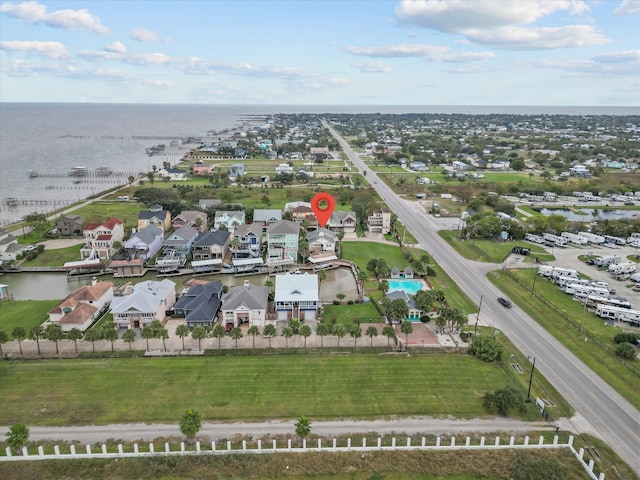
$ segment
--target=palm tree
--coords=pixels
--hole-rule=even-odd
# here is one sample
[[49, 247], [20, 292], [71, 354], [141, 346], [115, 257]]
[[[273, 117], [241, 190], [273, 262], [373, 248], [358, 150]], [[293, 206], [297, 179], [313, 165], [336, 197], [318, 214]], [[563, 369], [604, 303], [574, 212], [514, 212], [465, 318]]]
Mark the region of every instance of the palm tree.
[[230, 334], [231, 338], [235, 340], [235, 347], [237, 351], [238, 345], [238, 340], [244, 336], [240, 327], [235, 327], [231, 329]]
[[325, 336], [329, 333], [329, 329], [327, 325], [323, 323], [319, 323], [317, 326], [316, 333], [321, 339], [321, 350], [322, 352], [323, 344], [323, 337]]
[[248, 329], [247, 333], [252, 336], [253, 346], [252, 348], [255, 349], [255, 337], [258, 335], [260, 335], [260, 330], [258, 326], [257, 325], [253, 325]]
[[5, 331], [0, 331], [0, 356], [2, 356], [4, 355], [2, 349], [2, 344], [8, 342], [9, 337]]
[[288, 348], [288, 339], [292, 337], [293, 336], [293, 332], [292, 328], [287, 326], [283, 328], [281, 335], [285, 338], [286, 346], [285, 348]]
[[176, 331], [176, 335], [178, 335], [182, 340], [182, 350], [185, 351], [184, 338], [190, 334], [189, 329], [187, 325], [185, 324], [181, 324], [177, 326]]
[[201, 340], [206, 337], [206, 330], [204, 326], [200, 325], [194, 327], [192, 333], [191, 332], [192, 338], [199, 340], [198, 341], [198, 350], [201, 350]]
[[288, 323], [288, 327], [292, 330], [292, 334], [299, 334], [300, 327], [300, 323], [299, 319], [295, 318], [291, 318]]
[[401, 332], [405, 334], [406, 341], [405, 342], [405, 350], [409, 349], [408, 348], [408, 335], [413, 332], [413, 326], [411, 321], [405, 320], [401, 322]]
[[95, 329], [90, 329], [84, 333], [84, 340], [87, 341], [91, 341], [92, 343], [92, 349], [95, 354], [95, 341], [100, 340], [102, 336], [102, 334], [99, 330]]
[[111, 351], [114, 352], [114, 340], [118, 339], [118, 333], [116, 329], [114, 328], [106, 328], [103, 333], [104, 337], [104, 339], [109, 340], [111, 343]]
[[392, 325], [385, 325], [385, 326], [382, 331], [382, 335], [388, 338], [388, 351], [390, 348], [390, 340], [391, 338], [395, 338], [395, 330]]
[[378, 336], [378, 329], [374, 326], [369, 326], [364, 334], [369, 337], [371, 342], [371, 347], [373, 347], [373, 338]]
[[221, 348], [221, 338], [225, 336], [226, 332], [225, 327], [220, 323], [218, 323], [213, 327], [212, 334], [214, 337], [218, 338], [219, 346], [219, 351]]
[[241, 241], [238, 237], [234, 237], [232, 241], [230, 243], [230, 247], [233, 253], [233, 258], [237, 258], [237, 252], [239, 249], [241, 245]]
[[62, 329], [59, 324], [55, 323], [50, 323], [46, 328], [44, 334], [47, 339], [55, 342], [56, 348], [56, 355], [59, 354], [58, 341], [63, 338], [63, 334]]
[[20, 342], [26, 338], [26, 333], [24, 328], [19, 326], [16, 326], [12, 331], [12, 337], [19, 342], [19, 347], [21, 356], [23, 353], [22, 347]]
[[355, 353], [357, 338], [361, 338], [362, 331], [361, 327], [357, 324], [355, 324], [350, 327], [349, 332], [350, 336], [355, 339], [354, 340], [354, 351]]
[[74, 341], [75, 352], [76, 354], [78, 353], [77, 346], [77, 340], [81, 339], [83, 337], [83, 333], [77, 328], [74, 327], [67, 332], [67, 339]]
[[317, 272], [317, 277], [320, 284], [323, 283], [321, 282], [327, 278], [327, 273], [325, 270], [321, 270]]
[[162, 339], [163, 345], [163, 349], [166, 353], [166, 345], [165, 340], [169, 338], [168, 330], [166, 328], [162, 327], [157, 330], [155, 336]]
[[41, 325], [39, 325], [31, 328], [29, 332], [29, 338], [32, 340], [36, 340], [37, 344], [38, 355], [42, 354], [41, 353], [39, 342], [40, 338], [42, 338], [44, 333]]
[[274, 324], [268, 323], [270, 324], [265, 325], [264, 329], [263, 330], [263, 335], [269, 338], [269, 348], [271, 348], [271, 340], [277, 333], [276, 328]]
[[306, 324], [301, 326], [300, 331], [300, 335], [304, 337], [304, 346], [306, 352], [307, 346], [307, 339], [312, 333], [311, 328], [307, 325]]
[[271, 292], [271, 290], [274, 285], [274, 281], [269, 278], [267, 278], [264, 282], [264, 286], [267, 287]]
[[128, 180], [130, 187], [130, 196], [132, 193], [132, 185], [135, 179], [136, 178], [132, 175], [131, 174], [128, 178]]
[[341, 338], [345, 336], [347, 331], [345, 326], [341, 323], [336, 323], [333, 327], [332, 333], [336, 336], [338, 340], [337, 342], [337, 346], [339, 349], [339, 343]]
[[141, 337], [146, 340], [146, 350], [149, 351], [149, 339], [153, 338], [155, 337], [155, 333], [151, 326], [149, 325], [145, 325], [141, 330]]
[[123, 341], [127, 342], [129, 344], [130, 352], [132, 349], [132, 344], [136, 339], [136, 334], [135, 330], [131, 329], [127, 329], [124, 333], [122, 337]]

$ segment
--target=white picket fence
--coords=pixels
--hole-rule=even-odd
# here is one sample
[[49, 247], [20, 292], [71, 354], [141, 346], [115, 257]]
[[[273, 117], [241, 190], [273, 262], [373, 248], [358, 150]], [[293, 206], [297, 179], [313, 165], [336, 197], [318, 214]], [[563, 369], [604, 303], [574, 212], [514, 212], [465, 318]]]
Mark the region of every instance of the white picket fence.
[[214, 440], [210, 446], [203, 446], [200, 441], [195, 443], [195, 449], [187, 449], [184, 442], [180, 442], [180, 450], [171, 450], [169, 442], [164, 444], [164, 449], [156, 450], [154, 443], [148, 443], [148, 451], [140, 451], [138, 444], [133, 444], [133, 451], [126, 451], [121, 443], [117, 445], [117, 451], [109, 452], [106, 444], [102, 444], [100, 451], [93, 451], [91, 445], [86, 445], [85, 453], [76, 451], [75, 445], [70, 445], [68, 453], [62, 453], [58, 445], [54, 446], [54, 454], [45, 454], [43, 446], [39, 446], [35, 454], [28, 451], [27, 447], [23, 447], [21, 455], [13, 455], [10, 448], [6, 447], [6, 455], [0, 455], [0, 461], [23, 461], [103, 458], [101, 459], [144, 457], [156, 455], [207, 455], [246, 454], [296, 453], [319, 452], [361, 452], [413, 450], [427, 451], [432, 450], [533, 449], [568, 448], [574, 455], [593, 480], [604, 480], [605, 476], [603, 472], [597, 476], [593, 471], [594, 461], [584, 462], [584, 448], [576, 451], [573, 445], [573, 436], [569, 436], [566, 443], [560, 443], [557, 434], [551, 443], [544, 443], [544, 437], [540, 436], [537, 443], [531, 442], [527, 435], [522, 443], [517, 443], [512, 435], [508, 443], [501, 443], [500, 437], [495, 437], [493, 443], [486, 441], [485, 437], [481, 437], [479, 443], [472, 444], [470, 437], [466, 437], [464, 443], [456, 443], [456, 437], [452, 437], [449, 443], [444, 443], [437, 436], [435, 444], [427, 445], [426, 437], [422, 437], [420, 444], [412, 444], [411, 438], [406, 438], [406, 444], [399, 444], [394, 436], [391, 440], [391, 445], [382, 445], [382, 438], [378, 438], [376, 444], [368, 444], [363, 437], [361, 445], [353, 445], [351, 438], [347, 438], [347, 446], [338, 446], [336, 438], [324, 445], [322, 439], [317, 439], [317, 446], [312, 446], [303, 438], [301, 447], [292, 446], [292, 440], [288, 439], [286, 445], [279, 447], [275, 439], [269, 445], [258, 439], [255, 446], [248, 446], [247, 441], [243, 440], [241, 449], [232, 449], [231, 440], [219, 446]]

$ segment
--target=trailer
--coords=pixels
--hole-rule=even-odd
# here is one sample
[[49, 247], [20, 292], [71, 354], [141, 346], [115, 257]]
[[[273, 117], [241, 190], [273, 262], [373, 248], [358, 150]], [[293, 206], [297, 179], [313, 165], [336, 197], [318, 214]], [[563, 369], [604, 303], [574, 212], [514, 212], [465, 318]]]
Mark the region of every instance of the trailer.
[[624, 262], [626, 263], [621, 263], [609, 265], [608, 272], [617, 275], [631, 274], [636, 272], [637, 264], [633, 262]]
[[605, 241], [607, 243], [622, 246], [626, 245], [626, 239], [609, 235], [604, 235]]
[[605, 304], [601, 304], [596, 307], [596, 313], [599, 317], [629, 323], [634, 326], [640, 326], [640, 310], [634, 310]]
[[555, 246], [563, 248], [567, 248], [567, 242], [561, 237], [548, 233], [544, 233], [543, 235], [544, 243], [549, 246], [555, 247]]
[[589, 285], [583, 285], [575, 283], [568, 283], [565, 288], [565, 293], [573, 295], [579, 295], [584, 296], [595, 295], [601, 297], [608, 298], [610, 294], [608, 289], [603, 288]]
[[593, 264], [598, 267], [609, 267], [610, 265], [614, 265], [620, 263], [621, 257], [614, 255], [611, 255], [607, 256], [602, 256], [597, 258], [593, 260]]
[[549, 278], [556, 279], [562, 277], [579, 278], [579, 274], [576, 270], [568, 268], [551, 266], [547, 265], [541, 265], [538, 270], [538, 275]]
[[595, 234], [588, 232], [579, 232], [578, 234], [581, 236], [585, 237], [589, 242], [590, 243], [600, 245], [604, 243], [605, 243], [605, 239], [603, 236]]
[[562, 276], [555, 279], [555, 283], [561, 289], [567, 286], [566, 285], [570, 283], [582, 285], [589, 285], [590, 281], [586, 279], [572, 277], [570, 276]]
[[544, 243], [544, 239], [541, 236], [533, 234], [527, 233], [525, 236], [525, 240], [535, 243], [539, 244], [543, 244]]
[[562, 231], [561, 236], [565, 241], [573, 244], [579, 246], [586, 245], [590, 242], [584, 237], [580, 235], [568, 232], [563, 232]]

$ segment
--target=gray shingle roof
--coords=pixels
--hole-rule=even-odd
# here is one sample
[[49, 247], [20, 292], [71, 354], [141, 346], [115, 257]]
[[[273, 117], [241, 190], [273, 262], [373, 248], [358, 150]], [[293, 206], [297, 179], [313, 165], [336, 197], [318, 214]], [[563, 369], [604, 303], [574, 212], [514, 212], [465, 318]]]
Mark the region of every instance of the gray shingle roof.
[[266, 309], [268, 305], [268, 300], [269, 288], [262, 286], [258, 286], [251, 284], [245, 284], [247, 285], [230, 287], [229, 291], [222, 297], [222, 309], [226, 311], [230, 310], [232, 311], [242, 306], [250, 310], [255, 310]]

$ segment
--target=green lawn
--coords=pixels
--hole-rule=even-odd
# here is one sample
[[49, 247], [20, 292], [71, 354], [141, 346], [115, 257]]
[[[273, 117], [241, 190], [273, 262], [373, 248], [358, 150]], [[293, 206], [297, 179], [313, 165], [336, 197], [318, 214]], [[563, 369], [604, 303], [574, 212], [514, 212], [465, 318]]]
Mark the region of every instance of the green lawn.
[[336, 323], [341, 323], [348, 327], [358, 321], [369, 323], [381, 321], [380, 315], [371, 302], [365, 302], [367, 303], [349, 305], [345, 303], [341, 305], [327, 305], [323, 306], [323, 312], [322, 316], [324, 321], [332, 322], [332, 319], [336, 319]]
[[406, 259], [402, 251], [398, 246], [371, 242], [360, 242], [344, 241], [342, 244], [342, 258], [355, 262], [360, 269], [366, 271], [366, 266], [369, 260], [373, 258], [383, 258], [387, 261], [389, 268], [396, 266], [401, 270], [410, 265]]
[[60, 302], [57, 300], [47, 300], [45, 301], [13, 301], [0, 303], [0, 330], [4, 331], [10, 336], [13, 329], [18, 326], [23, 327], [27, 333], [31, 327], [40, 325], [48, 319], [48, 312]]
[[499, 366], [481, 362], [467, 355], [437, 354], [431, 355], [395, 356], [352, 355], [348, 356], [301, 355], [294, 358], [287, 356], [212, 357], [157, 359], [58, 360], [34, 362], [4, 362], [0, 364], [0, 425], [9, 425], [19, 422], [42, 425], [70, 425], [139, 422], [174, 422], [186, 407], [198, 409], [206, 421], [261, 420], [272, 418], [294, 418], [305, 415], [315, 418], [362, 418], [418, 415], [472, 417], [485, 415], [480, 400], [484, 392], [509, 384], [517, 385], [517, 380], [505, 374]]
[[61, 266], [67, 262], [80, 260], [80, 250], [83, 245], [77, 245], [60, 249], [46, 249], [35, 258], [32, 260], [26, 260], [20, 265], [25, 267], [46, 266]]
[[551, 261], [556, 258], [547, 252], [543, 247], [522, 241], [516, 241], [502, 242], [486, 239], [459, 240], [458, 232], [454, 230], [442, 230], [437, 233], [463, 257], [472, 260], [493, 263], [500, 263], [504, 261], [511, 252], [512, 249], [517, 246], [527, 248], [531, 250], [531, 254], [524, 260], [534, 262], [536, 256], [545, 261]]
[[[552, 282], [537, 278], [535, 286], [535, 297], [531, 300], [531, 291], [536, 269], [518, 269], [510, 272], [494, 271], [487, 277], [495, 284], [544, 328], [568, 348], [596, 373], [637, 408], [640, 408], [640, 377], [632, 371], [631, 367], [616, 358], [612, 352], [614, 346], [612, 342], [613, 336], [621, 331], [610, 326], [605, 326], [601, 319], [590, 312], [586, 312], [584, 325], [585, 330], [581, 335], [579, 328], [582, 321], [583, 307], [581, 303], [573, 301], [571, 296], [561, 292]], [[633, 367], [637, 373], [640, 368], [639, 362], [635, 360]], [[591, 341], [584, 342], [587, 336]], [[604, 347], [597, 346], [600, 342]]]

